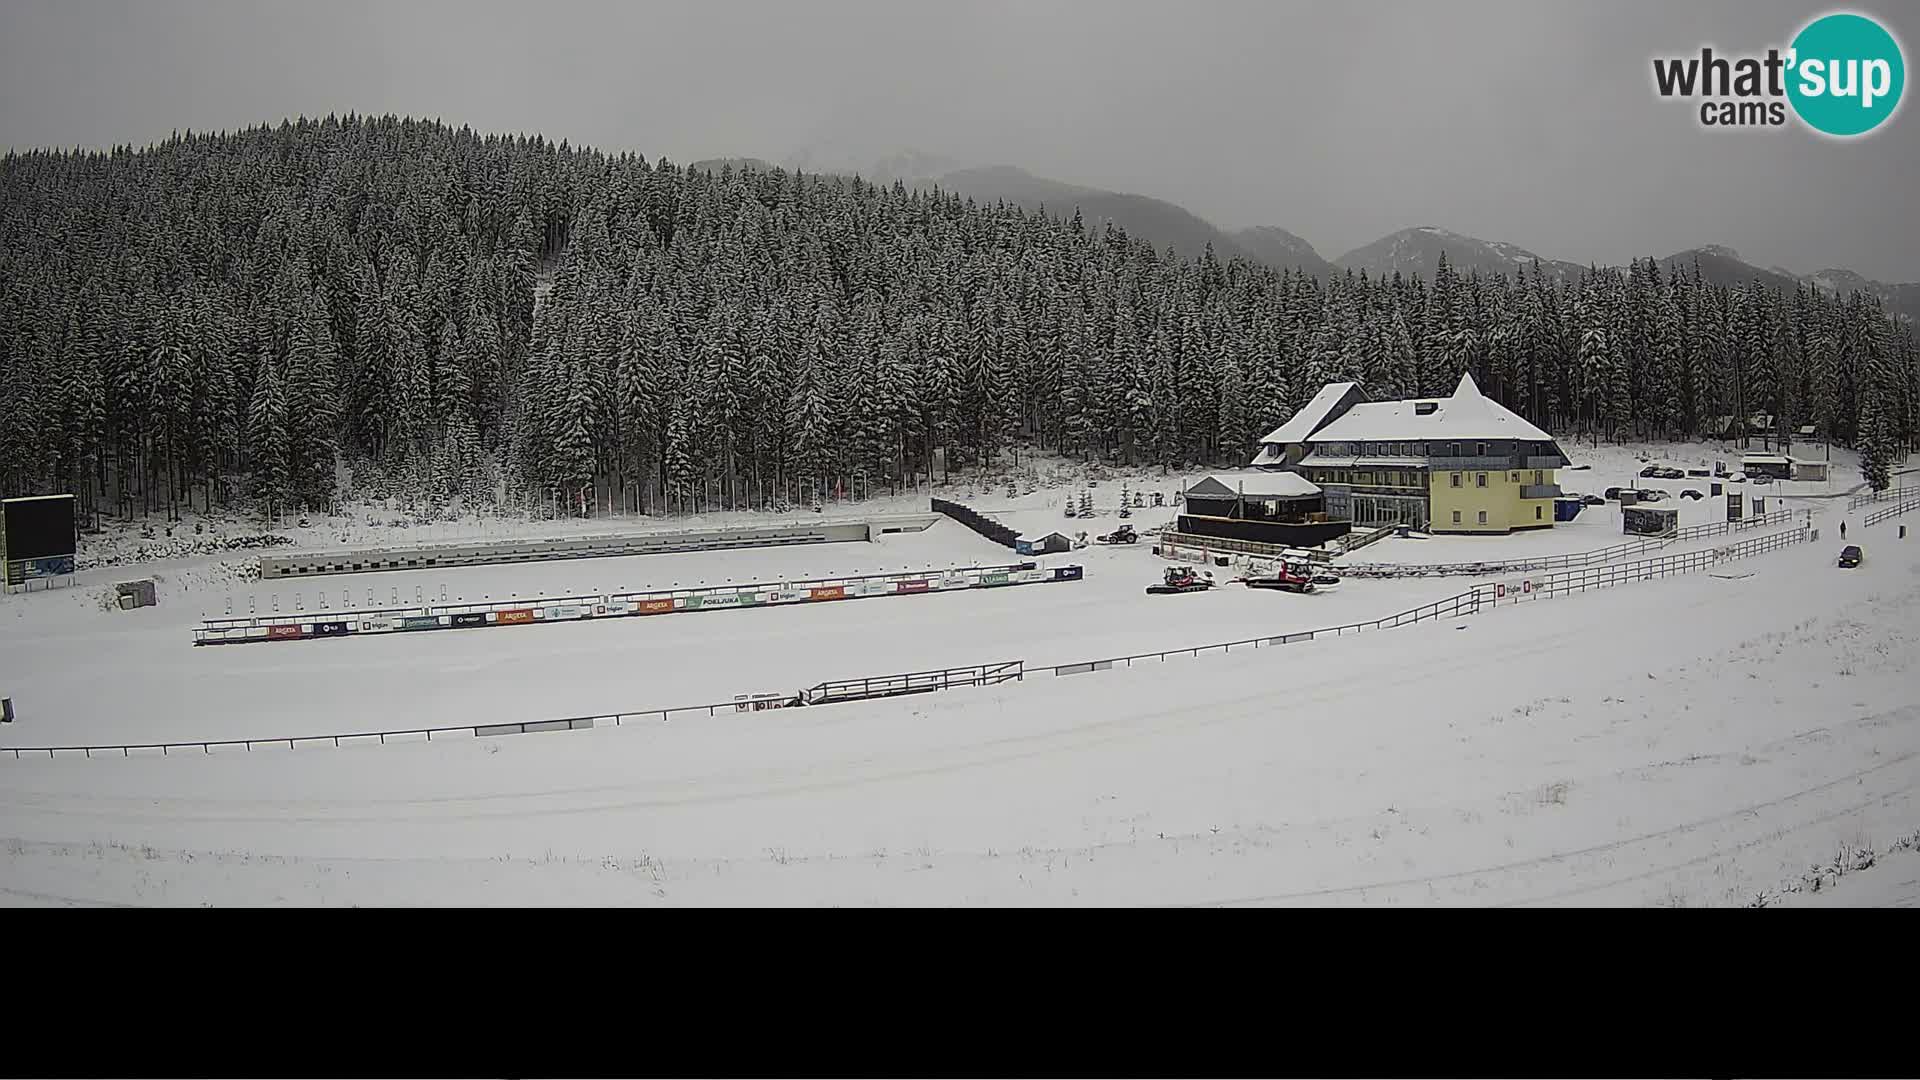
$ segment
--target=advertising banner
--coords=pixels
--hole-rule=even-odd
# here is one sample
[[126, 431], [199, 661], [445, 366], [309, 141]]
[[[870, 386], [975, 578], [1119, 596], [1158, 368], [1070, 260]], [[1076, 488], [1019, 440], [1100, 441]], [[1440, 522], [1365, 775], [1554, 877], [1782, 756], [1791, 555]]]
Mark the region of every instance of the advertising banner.
[[398, 630], [413, 630], [436, 629], [443, 625], [438, 616], [410, 616], [401, 618], [398, 623]]
[[1531, 579], [1523, 578], [1495, 584], [1495, 599], [1510, 602], [1535, 599], [1534, 585]]
[[635, 601], [635, 613], [645, 615], [673, 612], [674, 608], [674, 602], [672, 598], [660, 598]]
[[12, 560], [6, 563], [6, 585], [19, 585], [37, 579], [67, 576], [74, 574], [74, 559], [71, 555], [45, 558]]
[[[499, 624], [509, 624], [530, 623], [534, 621], [534, 609], [510, 609], [497, 612], [495, 621]], [[456, 625], [461, 617], [456, 615]]]
[[830, 586], [832, 587], [815, 588], [810, 590], [809, 600], [837, 600], [845, 597], [846, 591], [844, 586]]
[[455, 627], [467, 627], [482, 626], [486, 624], [485, 613], [477, 612], [457, 613], [451, 616], [451, 625]]
[[272, 640], [283, 640], [298, 639], [303, 636], [299, 625], [289, 624], [270, 625], [267, 629], [267, 639]]

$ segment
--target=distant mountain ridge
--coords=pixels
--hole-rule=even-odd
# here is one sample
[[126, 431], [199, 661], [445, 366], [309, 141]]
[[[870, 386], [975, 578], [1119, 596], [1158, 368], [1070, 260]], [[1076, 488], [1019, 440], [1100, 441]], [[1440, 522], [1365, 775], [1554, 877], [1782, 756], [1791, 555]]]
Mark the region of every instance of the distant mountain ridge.
[[1766, 287], [1790, 292], [1804, 284], [1831, 294], [1844, 295], [1859, 291], [1880, 298], [1888, 313], [1920, 323], [1920, 283], [1887, 283], [1874, 280], [1849, 269], [1830, 268], [1811, 275], [1799, 275], [1778, 267], [1764, 269], [1746, 261], [1732, 248], [1722, 245], [1707, 245], [1679, 252], [1659, 261], [1664, 271], [1689, 273], [1697, 261], [1702, 279], [1716, 285], [1732, 287], [1755, 279]]
[[[953, 159], [908, 148], [858, 167], [818, 151], [801, 151], [786, 158], [784, 167], [831, 175], [857, 175], [878, 185], [898, 181], [919, 190], [934, 187], [982, 203], [1004, 202], [1031, 211], [1044, 210], [1065, 217], [1078, 210], [1089, 228], [1098, 228], [1109, 222], [1162, 251], [1171, 245], [1182, 257], [1197, 257], [1209, 244], [1222, 261], [1240, 257], [1279, 269], [1293, 269], [1324, 279], [1348, 271], [1380, 277], [1417, 274], [1430, 282], [1443, 251], [1451, 268], [1462, 274], [1513, 274], [1534, 268], [1568, 283], [1587, 271], [1587, 264], [1547, 258], [1514, 244], [1477, 238], [1430, 225], [1401, 229], [1328, 262], [1301, 236], [1273, 224], [1226, 230], [1175, 203], [1146, 195], [1128, 194], [1041, 177], [1011, 165], [961, 167]], [[1920, 321], [1920, 283], [1886, 284], [1840, 267], [1805, 276], [1748, 263], [1731, 247], [1709, 244], [1658, 259], [1664, 271], [1690, 272], [1697, 261], [1704, 281], [1727, 287], [1756, 279], [1769, 288], [1791, 290], [1804, 283], [1834, 294], [1861, 291], [1881, 298], [1890, 312]], [[723, 165], [772, 168], [755, 158], [718, 158], [696, 163], [691, 167], [716, 171]]]
[[1033, 212], [1043, 208], [1066, 218], [1077, 209], [1090, 229], [1110, 223], [1162, 251], [1171, 245], [1182, 257], [1198, 257], [1210, 244], [1221, 261], [1242, 257], [1280, 269], [1293, 269], [1324, 277], [1336, 271], [1305, 239], [1275, 225], [1228, 231], [1174, 203], [1150, 196], [1118, 192], [1041, 177], [1012, 165], [961, 166], [946, 156], [908, 149], [888, 154], [866, 165], [856, 165], [843, 154], [807, 149], [790, 154], [783, 162], [786, 168], [830, 175], [856, 175], [875, 184], [890, 184], [897, 180], [915, 189], [937, 188], [985, 204], [1004, 202]]
[[1450, 266], [1460, 274], [1478, 273], [1483, 276], [1498, 274], [1516, 275], [1523, 267], [1530, 270], [1537, 262], [1542, 272], [1572, 281], [1587, 269], [1579, 264], [1548, 259], [1509, 243], [1486, 241], [1430, 226], [1403, 229], [1341, 256], [1333, 264], [1345, 270], [1364, 271], [1375, 277], [1390, 276], [1396, 272], [1409, 276], [1416, 273], [1430, 281], [1434, 275], [1440, 255], [1444, 253]]
[[1046, 209], [1068, 217], [1077, 208], [1088, 227], [1099, 227], [1108, 222], [1162, 250], [1171, 245], [1182, 257], [1196, 257], [1209, 245], [1223, 262], [1238, 255], [1282, 269], [1293, 268], [1324, 276], [1331, 268], [1306, 241], [1278, 227], [1266, 226], [1230, 233], [1176, 204], [1148, 196], [1109, 191], [1039, 177], [1013, 166], [1000, 165], [955, 170], [926, 183], [982, 203], [1002, 201], [1030, 210]]

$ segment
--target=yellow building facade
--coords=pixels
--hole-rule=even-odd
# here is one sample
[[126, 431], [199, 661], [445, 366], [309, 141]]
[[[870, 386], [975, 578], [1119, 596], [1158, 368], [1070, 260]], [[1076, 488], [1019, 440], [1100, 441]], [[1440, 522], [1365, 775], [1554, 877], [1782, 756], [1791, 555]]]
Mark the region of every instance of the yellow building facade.
[[1554, 523], [1554, 501], [1557, 494], [1556, 469], [1490, 470], [1439, 470], [1427, 477], [1432, 532], [1501, 533], [1537, 528], [1550, 528]]

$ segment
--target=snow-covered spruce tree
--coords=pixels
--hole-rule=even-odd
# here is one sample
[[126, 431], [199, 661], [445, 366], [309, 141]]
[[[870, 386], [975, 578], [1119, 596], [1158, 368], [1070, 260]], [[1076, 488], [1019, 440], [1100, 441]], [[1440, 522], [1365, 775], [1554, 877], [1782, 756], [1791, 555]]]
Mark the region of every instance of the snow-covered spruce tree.
[[288, 417], [285, 395], [279, 370], [279, 361], [268, 352], [263, 352], [258, 365], [249, 411], [248, 438], [248, 460], [256, 497], [270, 516], [283, 508], [288, 500], [290, 467]]
[[1885, 490], [1891, 485], [1891, 471], [1895, 452], [1892, 425], [1884, 407], [1884, 395], [1871, 387], [1863, 396], [1859, 422], [1859, 453], [1862, 473], [1871, 490], [1876, 492]]

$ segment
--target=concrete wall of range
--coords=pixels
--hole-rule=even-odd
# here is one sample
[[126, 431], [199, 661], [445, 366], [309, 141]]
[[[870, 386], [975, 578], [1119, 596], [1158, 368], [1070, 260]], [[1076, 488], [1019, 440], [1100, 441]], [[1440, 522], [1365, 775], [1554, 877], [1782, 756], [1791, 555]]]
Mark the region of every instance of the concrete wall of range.
[[923, 531], [941, 517], [932, 513], [869, 518], [558, 539], [523, 539], [264, 556], [260, 560], [260, 578], [269, 579], [548, 561], [552, 560], [741, 549], [809, 544], [867, 541], [886, 533]]

